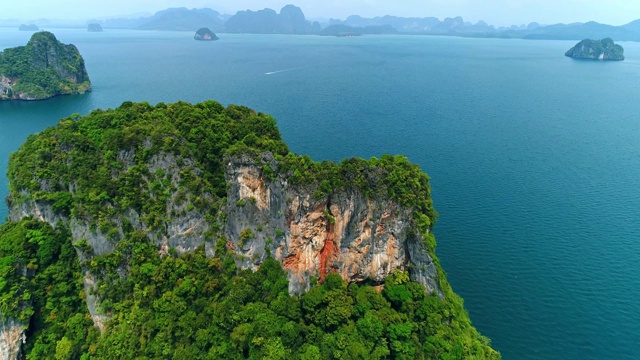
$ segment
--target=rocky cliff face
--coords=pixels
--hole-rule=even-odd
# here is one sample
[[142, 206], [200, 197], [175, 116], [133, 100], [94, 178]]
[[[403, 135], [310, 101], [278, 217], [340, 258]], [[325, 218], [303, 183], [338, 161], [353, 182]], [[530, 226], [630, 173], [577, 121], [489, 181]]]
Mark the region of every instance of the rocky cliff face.
[[2, 318], [0, 332], [0, 359], [17, 359], [20, 354], [21, 348], [26, 339], [24, 332], [25, 325], [18, 322], [12, 319], [3, 319], [0, 313], [0, 318]]
[[[412, 215], [413, 209], [403, 207], [389, 198], [369, 199], [356, 187], [319, 198], [313, 195], [317, 186], [290, 186], [285, 175], [280, 174], [271, 180], [264, 176], [262, 165], [246, 155], [229, 159], [225, 169], [228, 186], [227, 203], [223, 210], [226, 220], [223, 225], [228, 248], [235, 253], [238, 266], [243, 269], [256, 269], [270, 255], [282, 263], [289, 276], [289, 293], [301, 294], [313, 284], [313, 279], [322, 281], [329, 272], [339, 273], [347, 282], [369, 282], [379, 284], [397, 269], [409, 271], [412, 280], [424, 284], [428, 292], [443, 295], [437, 283], [438, 273], [422, 237], [416, 229]], [[179, 214], [159, 230], [146, 223], [143, 216], [132, 210], [117, 218], [111, 219], [111, 226], [122, 234], [124, 220], [137, 230], [144, 231], [162, 254], [173, 248], [179, 253], [186, 253], [205, 243], [209, 254], [214, 254], [206, 235], [211, 227], [202, 213], [185, 211], [186, 205], [171, 201], [167, 204], [167, 214]], [[11, 205], [10, 221], [16, 221], [28, 215], [57, 227], [61, 222], [71, 230], [74, 243], [85, 240], [91, 249], [91, 255], [78, 251], [81, 260], [86, 260], [88, 256], [105, 254], [115, 250], [114, 234], [110, 235], [91, 225], [88, 220], [63, 216], [53, 210], [49, 202], [31, 200], [27, 194], [22, 195], [29, 200]], [[147, 166], [150, 174], [161, 168], [174, 183], [180, 182], [181, 167], [177, 164], [189, 165], [190, 161], [168, 154], [152, 157]], [[90, 309], [96, 324], [102, 327], [103, 315], [95, 311], [98, 300], [88, 297]], [[87, 272], [85, 278], [85, 287], [89, 296], [89, 289], [95, 285], [93, 276]], [[278, 167], [270, 154], [264, 154], [262, 161], [274, 168]], [[131, 158], [133, 154], [120, 154], [121, 159]], [[179, 194], [173, 193], [170, 199], [175, 199]]]
[[36, 32], [26, 46], [6, 49], [0, 53], [0, 100], [16, 99], [25, 100], [37, 100], [49, 98], [57, 95], [86, 93], [92, 89], [82, 56], [74, 45], [66, 45], [59, 42], [51, 32]]
[[[19, 202], [10, 202], [10, 221], [16, 222], [25, 217], [31, 217], [50, 224], [54, 227], [64, 226], [70, 229], [74, 244], [85, 243], [86, 245], [76, 247], [80, 261], [89, 260], [93, 257], [113, 252], [116, 248], [117, 240], [124, 234], [123, 225], [125, 221], [135, 229], [146, 233], [149, 240], [156, 245], [160, 254], [166, 254], [170, 248], [181, 254], [192, 251], [205, 242], [205, 233], [210, 230], [210, 225], [204, 218], [204, 214], [194, 210], [187, 210], [188, 204], [177, 202], [178, 192], [172, 193], [166, 205], [166, 214], [174, 214], [161, 228], [155, 227], [145, 221], [144, 216], [130, 208], [125, 214], [109, 219], [110, 234], [95, 226], [89, 219], [67, 216], [55, 210], [50, 202], [36, 200], [27, 192], [20, 194], [23, 200]], [[149, 175], [162, 168], [166, 178], [174, 184], [178, 184], [185, 173], [198, 176], [199, 169], [191, 168], [193, 160], [165, 153], [152, 157], [146, 165]], [[83, 278], [87, 305], [95, 325], [103, 332], [108, 316], [101, 312], [99, 304], [100, 299], [93, 294], [97, 279], [95, 275], [86, 270]], [[117, 158], [123, 165], [122, 172], [126, 172], [132, 164], [133, 152], [121, 151]], [[52, 191], [54, 180], [42, 180], [40, 185], [43, 190]], [[69, 186], [69, 191], [73, 192], [75, 186], [72, 182]], [[144, 181], [151, 186], [149, 179], [143, 176]], [[121, 276], [126, 276], [124, 268]], [[116, 177], [120, 174], [115, 173], [111, 175]]]
[[[314, 196], [314, 187], [291, 187], [283, 175], [271, 180], [265, 178], [261, 165], [247, 157], [230, 159], [226, 168], [227, 181], [230, 186], [227, 199], [225, 233], [228, 240], [227, 246], [237, 254], [240, 265], [244, 268], [256, 268], [269, 253], [282, 263], [289, 276], [289, 289], [291, 293], [300, 293], [310, 288], [312, 278], [322, 281], [329, 272], [339, 273], [348, 282], [363, 282], [382, 283], [386, 277], [398, 269], [409, 270], [412, 279], [425, 285], [428, 292], [435, 292], [442, 296], [437, 281], [437, 270], [420, 236], [413, 226], [412, 209], [404, 208], [391, 199], [370, 200], [354, 187], [342, 192], [318, 198]], [[272, 160], [267, 157], [266, 161], [275, 166]]]

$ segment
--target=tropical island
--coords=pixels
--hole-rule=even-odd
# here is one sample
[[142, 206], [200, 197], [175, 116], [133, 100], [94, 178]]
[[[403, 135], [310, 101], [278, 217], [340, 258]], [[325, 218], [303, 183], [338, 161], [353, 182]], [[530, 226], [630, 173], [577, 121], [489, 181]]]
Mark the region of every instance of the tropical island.
[[91, 90], [91, 84], [85, 66], [84, 60], [75, 46], [60, 43], [52, 33], [43, 31], [34, 33], [27, 45], [3, 50], [0, 54], [0, 100], [38, 100], [50, 98], [57, 95], [76, 94], [81, 94]]
[[88, 26], [87, 31], [90, 32], [103, 32], [103, 30], [102, 26], [98, 23], [89, 23]]
[[194, 105], [181, 102], [172, 104], [124, 103], [115, 110], [96, 110], [86, 116], [74, 115], [30, 138], [11, 157], [8, 165], [10, 221], [0, 228], [0, 312], [4, 328], [0, 349], [8, 349], [5, 358], [74, 358], [295, 359], [368, 358], [500, 359], [500, 354], [474, 329], [459, 297], [453, 291], [436, 256], [433, 230], [436, 219], [428, 176], [402, 156], [317, 162], [289, 151], [272, 117], [244, 107], [208, 101]]
[[33, 24], [25, 25], [27, 24], [21, 24], [18, 29], [20, 31], [30, 31], [32, 32], [39, 31], [39, 27], [37, 25]]
[[601, 40], [596, 40], [586, 39], [579, 42], [565, 53], [565, 56], [577, 59], [602, 60], [620, 61], [624, 60], [624, 50], [622, 46], [614, 43], [614, 41], [610, 38], [605, 38]]
[[212, 32], [209, 28], [203, 27], [205, 28], [201, 28], [195, 33], [194, 38], [195, 40], [206, 41], [214, 41], [219, 39], [216, 35], [216, 34]]

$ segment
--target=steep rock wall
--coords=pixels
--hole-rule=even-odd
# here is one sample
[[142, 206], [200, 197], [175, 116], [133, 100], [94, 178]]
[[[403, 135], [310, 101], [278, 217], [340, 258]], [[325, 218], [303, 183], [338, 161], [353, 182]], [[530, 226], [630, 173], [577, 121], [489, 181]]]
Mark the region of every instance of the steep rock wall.
[[[397, 269], [409, 271], [412, 279], [425, 285], [428, 292], [434, 292], [442, 296], [437, 280], [438, 272], [421, 237], [415, 229], [411, 209], [404, 208], [389, 198], [368, 199], [355, 187], [327, 196], [315, 198], [313, 185], [306, 187], [291, 187], [284, 176], [280, 175], [273, 179], [266, 179], [262, 171], [263, 167], [248, 157], [239, 157], [228, 160], [226, 174], [229, 189], [225, 211], [227, 218], [224, 231], [228, 241], [227, 247], [235, 252], [239, 265], [244, 268], [257, 268], [269, 253], [282, 264], [289, 276], [289, 289], [291, 293], [300, 293], [312, 286], [312, 277], [321, 281], [330, 272], [338, 273], [349, 282], [363, 282], [382, 283], [386, 277]], [[271, 166], [275, 166], [274, 160], [266, 159]]]
[[[143, 215], [132, 209], [128, 209], [124, 214], [108, 219], [109, 228], [116, 231], [110, 234], [95, 225], [95, 220], [67, 216], [54, 210], [50, 201], [35, 200], [31, 194], [24, 192], [20, 194], [20, 201], [9, 199], [10, 207], [9, 220], [16, 222], [25, 217], [31, 216], [37, 220], [49, 223], [53, 227], [64, 226], [70, 229], [74, 245], [85, 241], [88, 246], [75, 247], [80, 261], [90, 260], [94, 256], [104, 255], [114, 251], [118, 240], [124, 236], [124, 221], [128, 222], [134, 229], [145, 233], [151, 242], [155, 243], [161, 254], [166, 254], [169, 248], [173, 248], [179, 253], [186, 253], [194, 250], [205, 242], [205, 233], [210, 230], [210, 225], [205, 219], [204, 214], [195, 210], [187, 210], [189, 204], [177, 201], [178, 191], [173, 191], [166, 205], [166, 213], [175, 215], [168, 216], [169, 220], [160, 227], [153, 227], [146, 223]], [[199, 170], [192, 167], [194, 162], [169, 153], [162, 153], [152, 157], [145, 166], [150, 174], [154, 174], [158, 169], [163, 169], [165, 176], [176, 187], [181, 178], [180, 172], [188, 169], [196, 177]], [[108, 317], [100, 311], [99, 298], [90, 290], [95, 289], [97, 277], [86, 270], [83, 277], [87, 306], [96, 326], [103, 332]], [[132, 165], [133, 152], [121, 151], [117, 158], [123, 165], [121, 173], [126, 172]], [[52, 192], [56, 184], [42, 180], [40, 186], [42, 190]], [[76, 185], [70, 183], [68, 191], [73, 192]], [[122, 269], [121, 276], [126, 276], [126, 269]], [[116, 178], [121, 174], [113, 172], [112, 176]], [[144, 178], [150, 188], [151, 180]]]
[[0, 323], [0, 358], [8, 360], [11, 359], [18, 359], [22, 346], [26, 339], [24, 332], [25, 325], [18, 322], [12, 319], [4, 319], [0, 313], [0, 319], [3, 319]]
[[[288, 274], [290, 294], [299, 294], [309, 289], [315, 280], [322, 281], [328, 273], [338, 273], [348, 282], [382, 284], [385, 278], [398, 269], [409, 271], [411, 279], [424, 285], [429, 293], [443, 294], [438, 284], [438, 271], [420, 233], [416, 229], [412, 208], [404, 208], [388, 196], [367, 197], [356, 186], [321, 197], [314, 196], [317, 185], [291, 186], [283, 173], [268, 179], [263, 173], [264, 165], [276, 170], [277, 164], [271, 155], [265, 154], [259, 161], [247, 156], [234, 157], [227, 161], [225, 171], [228, 188], [222, 231], [227, 240], [227, 246], [235, 255], [236, 262], [241, 269], [257, 269], [269, 255], [280, 261]], [[111, 234], [104, 232], [89, 220], [65, 216], [53, 210], [49, 202], [35, 200], [27, 194], [20, 195], [23, 200], [12, 204], [10, 217], [13, 222], [29, 215], [56, 227], [62, 224], [71, 230], [74, 244], [85, 240], [89, 250], [77, 248], [80, 261], [114, 251], [118, 238], [123, 236], [123, 221], [145, 234], [157, 247], [160, 254], [166, 254], [171, 247], [180, 253], [190, 252], [205, 243], [208, 255], [213, 255], [211, 225], [202, 213], [189, 209], [188, 202], [178, 201], [177, 185], [180, 181], [180, 174], [187, 169], [195, 176], [199, 175], [192, 161], [165, 152], [152, 157], [145, 166], [151, 175], [160, 169], [174, 186], [174, 190], [168, 197], [166, 205], [167, 222], [158, 228], [147, 223], [143, 214], [131, 209], [109, 220]], [[87, 305], [96, 325], [103, 331], [107, 317], [100, 312], [99, 299], [91, 293], [97, 278], [86, 270], [84, 278]], [[123, 150], [117, 157], [123, 166], [119, 171], [123, 173], [131, 168], [133, 154]], [[41, 188], [45, 190], [54, 186], [43, 181]], [[112, 177], [117, 178], [121, 173], [113, 172]], [[68, 191], [73, 192], [74, 184], [70, 184]], [[208, 196], [205, 194], [190, 194], [194, 196]], [[126, 269], [122, 269], [122, 276], [126, 276]]]

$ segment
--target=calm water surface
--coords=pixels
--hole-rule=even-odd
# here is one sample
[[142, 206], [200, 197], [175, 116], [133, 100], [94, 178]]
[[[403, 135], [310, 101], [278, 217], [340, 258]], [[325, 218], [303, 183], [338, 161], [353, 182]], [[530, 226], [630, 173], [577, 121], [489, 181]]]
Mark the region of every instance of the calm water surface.
[[[91, 109], [116, 107], [126, 100], [160, 102], [217, 100], [224, 104], [242, 104], [273, 115], [292, 150], [318, 160], [379, 156], [385, 153], [404, 153], [432, 177], [433, 196], [440, 216], [436, 229], [439, 257], [455, 290], [463, 297], [474, 324], [507, 359], [639, 359], [640, 332], [640, 146], [640, 44], [623, 42], [628, 60], [617, 64], [574, 61], [562, 55], [574, 42], [382, 36], [343, 39], [307, 36], [222, 35], [216, 43], [192, 42], [190, 33], [126, 31], [91, 33], [78, 30], [54, 30], [60, 41], [77, 44], [86, 61], [94, 91], [86, 95], [62, 97], [42, 102], [0, 102], [0, 172], [5, 172], [8, 156], [30, 135], [73, 113], [87, 114]], [[26, 43], [30, 34], [0, 28], [0, 49]], [[0, 189], [6, 194], [6, 178], [0, 177]], [[0, 219], [7, 215], [6, 205], [0, 205]]]

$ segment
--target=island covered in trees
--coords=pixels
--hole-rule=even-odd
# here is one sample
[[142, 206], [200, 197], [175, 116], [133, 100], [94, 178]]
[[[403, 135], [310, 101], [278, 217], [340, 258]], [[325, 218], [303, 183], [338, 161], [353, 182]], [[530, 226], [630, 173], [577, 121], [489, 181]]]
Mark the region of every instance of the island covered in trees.
[[459, 297], [453, 292], [436, 256], [433, 229], [436, 219], [427, 175], [403, 156], [316, 162], [290, 152], [271, 116], [244, 107], [208, 101], [194, 105], [181, 102], [172, 104], [124, 103], [115, 110], [96, 110], [86, 116], [74, 115], [30, 138], [11, 156], [8, 168], [10, 220], [0, 228], [0, 313], [7, 336], [0, 339], [0, 348], [8, 349], [9, 357], [72, 359], [116, 358], [233, 359], [390, 359], [500, 359], [500, 354], [474, 329]]
[[614, 41], [610, 38], [605, 38], [601, 40], [596, 40], [586, 39], [579, 42], [565, 53], [565, 56], [577, 59], [602, 60], [607, 60], [620, 61], [624, 60], [624, 50], [622, 46], [614, 43]]
[[213, 31], [212, 32], [209, 28], [203, 27], [205, 28], [201, 28], [195, 33], [194, 38], [195, 40], [206, 41], [214, 41], [219, 39]]
[[34, 24], [21, 24], [18, 29], [20, 31], [31, 31], [33, 32], [38, 31], [40, 30], [38, 26]]
[[84, 60], [75, 46], [60, 43], [52, 33], [43, 31], [34, 33], [26, 46], [5, 49], [0, 54], [0, 100], [35, 100], [46, 99], [57, 95], [74, 94], [80, 94], [91, 90], [91, 84], [85, 66]]
[[88, 26], [87, 31], [90, 32], [103, 32], [103, 28], [102, 28], [101, 24], [97, 23], [89, 23]]

